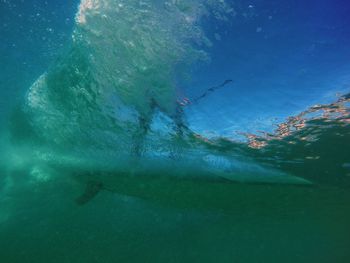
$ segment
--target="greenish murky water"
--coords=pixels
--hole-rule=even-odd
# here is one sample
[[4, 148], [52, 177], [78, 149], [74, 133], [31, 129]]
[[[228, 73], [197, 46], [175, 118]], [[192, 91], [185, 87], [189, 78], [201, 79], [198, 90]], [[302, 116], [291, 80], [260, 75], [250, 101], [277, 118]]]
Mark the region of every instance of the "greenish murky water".
[[[43, 19], [49, 3], [32, 1], [38, 13], [30, 16], [24, 2], [3, 0], [0, 5], [3, 16], [2, 34], [8, 38], [0, 48], [1, 55], [10, 50], [16, 55], [3, 56], [10, 70], [4, 71], [1, 83], [0, 176], [0, 263], [141, 262], [302, 262], [346, 263], [350, 261], [350, 100], [347, 75], [347, 21], [343, 13], [331, 3], [323, 3], [334, 15], [319, 13], [323, 4], [316, 3], [314, 16], [304, 12], [310, 5], [300, 2], [279, 4], [275, 1], [260, 2], [195, 0], [188, 1], [84, 0], [75, 2], [79, 9], [63, 21], [74, 28], [63, 36], [50, 27], [52, 21]], [[25, 75], [16, 78], [16, 61], [26, 61], [20, 52], [6, 46], [12, 38], [8, 26], [24, 28], [23, 17], [34, 23], [31, 34], [43, 24], [51, 46], [60, 55], [39, 75], [32, 73], [32, 84], [15, 92], [7, 88], [28, 82]], [[69, 43], [56, 47], [54, 41], [63, 38]], [[32, 48], [32, 63], [39, 59]], [[58, 9], [52, 13], [52, 19], [57, 18]], [[324, 22], [311, 20], [323, 17]], [[27, 68], [27, 74], [36, 70]]]

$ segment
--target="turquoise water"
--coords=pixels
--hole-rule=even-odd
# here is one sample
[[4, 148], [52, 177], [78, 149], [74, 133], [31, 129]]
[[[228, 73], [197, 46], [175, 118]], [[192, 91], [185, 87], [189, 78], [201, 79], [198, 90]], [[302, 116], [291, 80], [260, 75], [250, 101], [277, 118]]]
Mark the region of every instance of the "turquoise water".
[[1, 75], [0, 140], [0, 262], [326, 262], [349, 262], [350, 176], [349, 44], [350, 38], [348, 13], [350, 6], [343, 1], [250, 1], [187, 1], [85, 0], [68, 3], [37, 1], [14, 1], [4, 0], [0, 2], [1, 41], [0, 52], [2, 69]]

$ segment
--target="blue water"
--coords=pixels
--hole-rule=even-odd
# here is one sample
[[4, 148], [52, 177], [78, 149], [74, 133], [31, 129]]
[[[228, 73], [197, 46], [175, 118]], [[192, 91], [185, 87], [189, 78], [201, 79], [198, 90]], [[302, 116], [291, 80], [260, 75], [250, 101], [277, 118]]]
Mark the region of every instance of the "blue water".
[[0, 262], [237, 262], [349, 262], [350, 138], [350, 4], [340, 0], [305, 1], [297, 0], [236, 1], [86, 0], [81, 1], [0, 0]]
[[[246, 3], [240, 3], [237, 16], [228, 24], [210, 25], [209, 31], [211, 35], [217, 34], [221, 36], [219, 41], [214, 40], [212, 62], [207, 67], [203, 67], [195, 77], [194, 84], [196, 89], [188, 88], [193, 91], [202, 90], [208, 86], [217, 84], [220, 79], [232, 79], [233, 83], [230, 87], [217, 93], [194, 109], [196, 118], [203, 120], [194, 124], [203, 129], [214, 131], [220, 135], [224, 132], [231, 137], [235, 131], [246, 130], [252, 132], [259, 130], [271, 130], [271, 124], [283, 121], [286, 117], [296, 114], [308, 107], [319, 103], [330, 102], [335, 99], [337, 91], [342, 94], [348, 92], [349, 74], [349, 45], [350, 37], [348, 12], [350, 7], [345, 1], [291, 1], [251, 1]], [[225, 118], [216, 118], [218, 112], [213, 107], [222, 111]]]

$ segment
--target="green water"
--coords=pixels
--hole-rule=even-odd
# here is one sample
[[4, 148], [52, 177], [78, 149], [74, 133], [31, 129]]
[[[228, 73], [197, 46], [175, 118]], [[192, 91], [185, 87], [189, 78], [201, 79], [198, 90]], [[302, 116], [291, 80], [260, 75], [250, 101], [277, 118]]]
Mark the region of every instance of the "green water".
[[348, 191], [331, 188], [314, 187], [310, 188], [282, 186], [228, 184], [198, 185], [194, 184], [184, 185], [175, 182], [161, 197], [167, 203], [158, 203], [159, 196], [152, 196], [152, 192], [148, 192], [147, 199], [156, 199], [151, 202], [136, 198], [122, 196], [106, 192], [102, 192], [87, 205], [80, 207], [73, 201], [79, 193], [80, 186], [55, 181], [39, 188], [27, 187], [7, 197], [1, 204], [2, 210], [11, 213], [10, 220], [1, 221], [1, 262], [268, 262], [346, 262], [349, 258], [349, 226], [350, 210], [348, 205], [349, 197]]
[[[137, 262], [303, 262], [350, 263], [350, 128], [349, 95], [340, 96], [327, 104], [310, 107], [281, 123], [276, 123], [276, 130], [270, 133], [244, 134], [244, 140], [219, 136], [208, 138], [192, 129], [185, 117], [186, 107], [177, 101], [177, 77], [188, 81], [193, 66], [208, 62], [207, 48], [212, 45], [202, 29], [201, 17], [214, 16], [218, 24], [226, 22], [235, 11], [225, 1], [169, 1], [163, 6], [162, 1], [135, 1], [83, 0], [79, 5], [71, 40], [58, 60], [27, 89], [20, 103], [8, 109], [11, 114], [1, 128], [0, 139], [0, 263]], [[224, 120], [223, 111], [216, 114]]]

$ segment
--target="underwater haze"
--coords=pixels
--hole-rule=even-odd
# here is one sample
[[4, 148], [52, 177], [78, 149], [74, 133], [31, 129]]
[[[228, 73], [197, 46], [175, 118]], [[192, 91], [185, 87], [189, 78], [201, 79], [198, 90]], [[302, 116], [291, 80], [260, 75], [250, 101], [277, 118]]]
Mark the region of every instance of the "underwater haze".
[[82, 262], [91, 263], [128, 262], [299, 262], [350, 263], [350, 15], [350, 2], [339, 0], [86, 0], [62, 1], [29, 0], [0, 0], [0, 263], [39, 262], [51, 263]]

